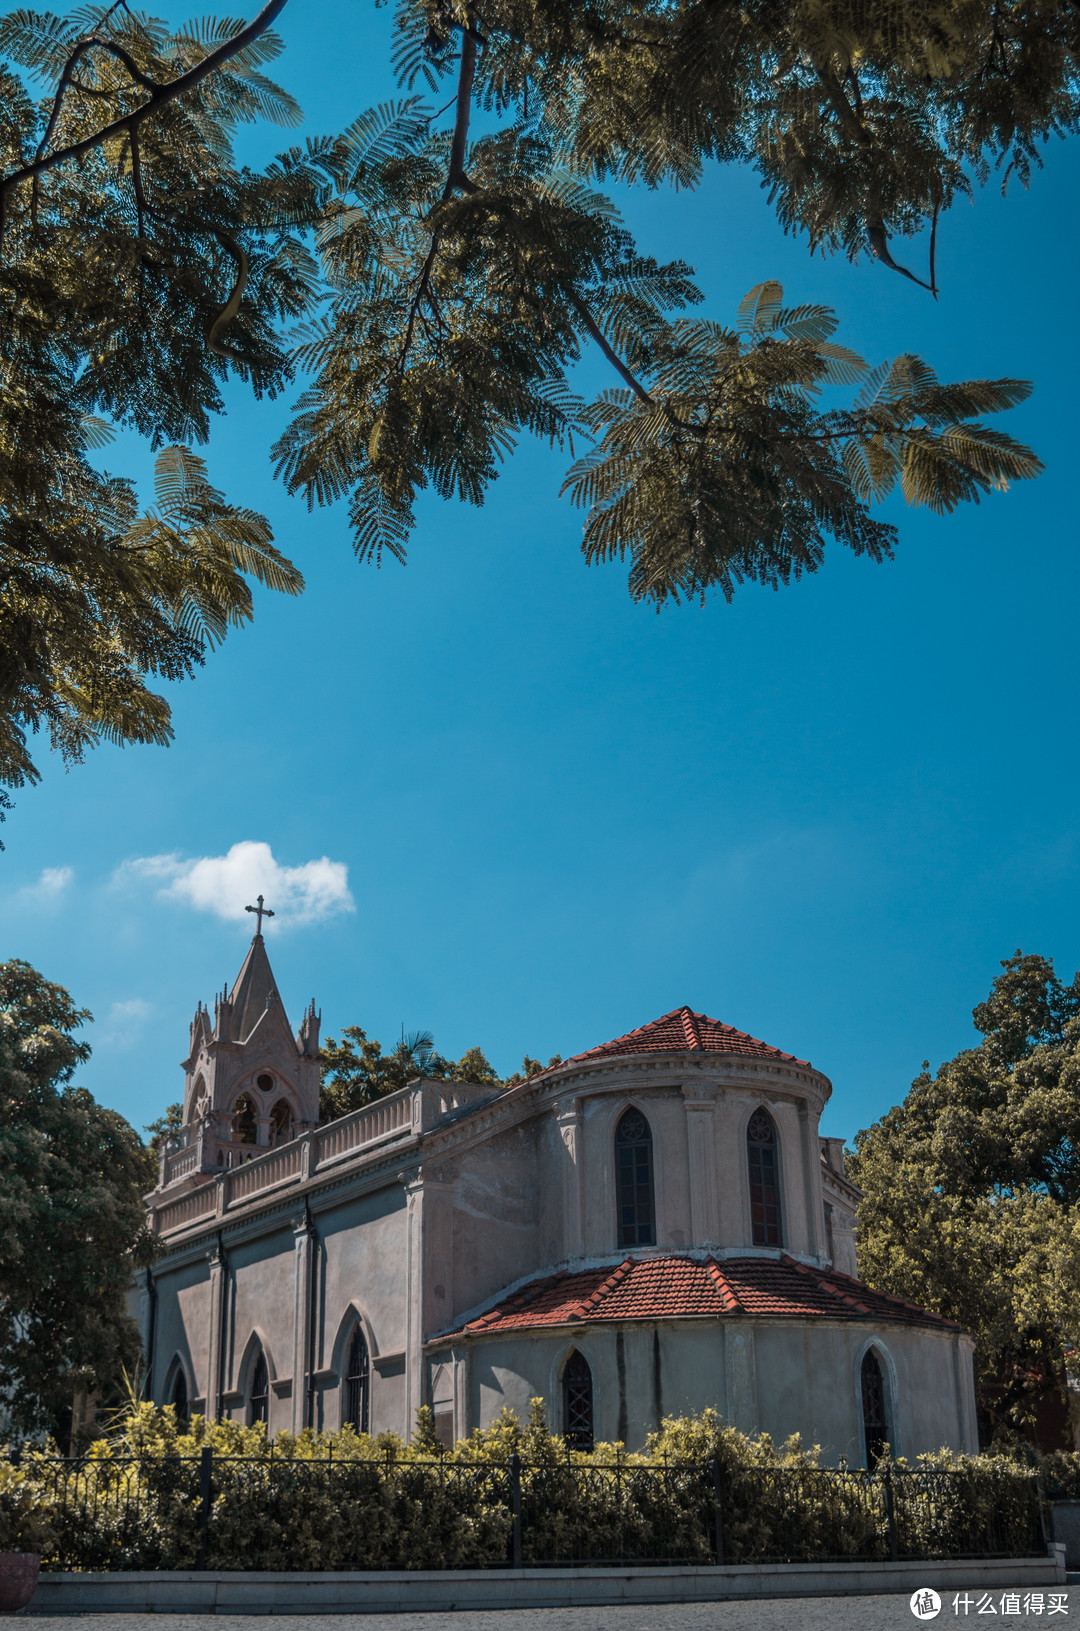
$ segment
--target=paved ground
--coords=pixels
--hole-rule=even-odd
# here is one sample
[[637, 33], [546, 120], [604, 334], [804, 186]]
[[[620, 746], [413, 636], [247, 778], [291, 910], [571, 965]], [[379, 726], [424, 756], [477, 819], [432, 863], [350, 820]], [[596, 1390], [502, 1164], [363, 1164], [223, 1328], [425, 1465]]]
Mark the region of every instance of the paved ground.
[[[967, 1610], [954, 1608], [953, 1594], [943, 1594], [941, 1612], [933, 1621], [919, 1621], [911, 1612], [908, 1596], [817, 1598], [642, 1607], [539, 1609], [447, 1613], [301, 1616], [286, 1614], [272, 1616], [272, 1631], [313, 1631], [324, 1624], [327, 1631], [912, 1631], [921, 1624], [933, 1624], [936, 1631], [967, 1623], [973, 1631], [986, 1631], [991, 1625], [1080, 1631], [1080, 1590], [1071, 1585], [1065, 1594], [1068, 1614], [1048, 1614], [1050, 1592], [1042, 1593], [1041, 1613], [1024, 1612], [1021, 1598], [1021, 1614], [1003, 1613], [1000, 1592], [992, 1595], [993, 1619], [974, 1593]], [[80, 1616], [0, 1616], [0, 1631], [106, 1631], [250, 1631], [254, 1616], [107, 1614]]]

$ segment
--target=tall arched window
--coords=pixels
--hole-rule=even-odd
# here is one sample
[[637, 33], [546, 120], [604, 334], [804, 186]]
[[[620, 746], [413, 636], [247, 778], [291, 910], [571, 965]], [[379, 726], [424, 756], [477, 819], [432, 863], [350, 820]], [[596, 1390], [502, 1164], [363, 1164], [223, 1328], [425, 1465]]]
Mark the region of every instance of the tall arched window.
[[357, 1433], [368, 1433], [369, 1427], [370, 1362], [367, 1345], [361, 1329], [357, 1326], [349, 1346], [345, 1382], [345, 1412], [343, 1424], [351, 1424]]
[[251, 1100], [247, 1094], [240, 1094], [233, 1107], [233, 1136], [236, 1141], [250, 1143], [256, 1142], [256, 1128], [255, 1111]]
[[260, 1351], [256, 1357], [252, 1368], [248, 1412], [249, 1426], [259, 1423], [268, 1424], [269, 1404], [269, 1381], [267, 1364], [264, 1354]]
[[174, 1409], [177, 1425], [186, 1428], [189, 1420], [189, 1399], [186, 1378], [182, 1367], [178, 1366], [171, 1391], [170, 1402]]
[[563, 1431], [565, 1439], [575, 1450], [592, 1451], [594, 1443], [593, 1418], [593, 1391], [591, 1370], [582, 1353], [574, 1350], [567, 1359], [562, 1375], [563, 1417]]
[[615, 1144], [619, 1246], [650, 1245], [655, 1243], [655, 1216], [652, 1143], [651, 1132], [646, 1118], [636, 1109], [630, 1108], [621, 1117], [616, 1131]]
[[868, 1469], [873, 1469], [889, 1439], [884, 1380], [878, 1358], [873, 1349], [869, 1349], [862, 1360], [861, 1369], [861, 1395], [866, 1464]]
[[271, 1110], [271, 1117], [270, 1140], [272, 1145], [277, 1145], [289, 1141], [292, 1137], [292, 1111], [286, 1099], [278, 1099]]
[[754, 1245], [779, 1246], [782, 1242], [780, 1197], [775, 1129], [771, 1118], [763, 1108], [757, 1108], [750, 1119], [747, 1131], [747, 1144], [751, 1208], [752, 1240]]

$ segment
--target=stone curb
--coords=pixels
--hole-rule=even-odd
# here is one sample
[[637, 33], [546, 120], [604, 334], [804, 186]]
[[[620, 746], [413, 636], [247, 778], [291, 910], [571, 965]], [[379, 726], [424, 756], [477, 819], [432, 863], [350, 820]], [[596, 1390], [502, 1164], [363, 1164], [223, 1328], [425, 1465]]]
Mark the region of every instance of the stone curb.
[[692, 1567], [550, 1568], [491, 1570], [307, 1573], [236, 1572], [44, 1573], [26, 1615], [109, 1613], [378, 1613], [655, 1604], [765, 1598], [909, 1593], [919, 1587], [987, 1591], [1062, 1586], [1066, 1583], [1064, 1548], [1057, 1544], [1038, 1558], [873, 1564], [805, 1564]]

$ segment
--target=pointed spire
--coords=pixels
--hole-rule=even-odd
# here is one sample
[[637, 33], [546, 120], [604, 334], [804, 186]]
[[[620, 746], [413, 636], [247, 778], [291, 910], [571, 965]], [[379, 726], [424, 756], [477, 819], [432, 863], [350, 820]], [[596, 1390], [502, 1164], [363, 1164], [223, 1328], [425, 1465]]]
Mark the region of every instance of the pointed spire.
[[257, 933], [253, 938], [247, 955], [227, 1000], [233, 1015], [232, 1038], [242, 1042], [249, 1036], [266, 1010], [275, 1004], [281, 1004], [281, 999], [266, 951], [263, 936]]

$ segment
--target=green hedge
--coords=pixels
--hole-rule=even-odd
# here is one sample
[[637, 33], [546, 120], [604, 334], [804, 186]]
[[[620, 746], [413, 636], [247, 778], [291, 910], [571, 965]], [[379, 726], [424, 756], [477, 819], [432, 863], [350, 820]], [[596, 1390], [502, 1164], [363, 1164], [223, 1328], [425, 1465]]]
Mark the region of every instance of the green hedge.
[[[519, 1479], [521, 1562], [714, 1561], [717, 1541], [717, 1496], [726, 1562], [875, 1558], [998, 1555], [1038, 1552], [1043, 1542], [1036, 1473], [1002, 1457], [965, 1457], [942, 1451], [911, 1466], [894, 1459], [875, 1476], [822, 1467], [816, 1448], [743, 1436], [713, 1414], [668, 1420], [637, 1455], [609, 1443], [578, 1453], [548, 1431], [539, 1399], [524, 1426], [509, 1412], [440, 1456], [429, 1411], [420, 1411], [416, 1433], [408, 1446], [393, 1434], [279, 1434], [271, 1446], [263, 1428], [195, 1419], [184, 1429], [171, 1409], [138, 1403], [77, 1462], [29, 1450], [17, 1469], [0, 1462], [0, 1550], [41, 1549], [45, 1568], [150, 1569], [193, 1568], [303, 1570], [459, 1567], [506, 1563], [513, 1557], [513, 1480]], [[1053, 1458], [1054, 1495], [1080, 1484], [1080, 1456]], [[211, 1501], [204, 1507], [200, 1479], [203, 1450], [213, 1451]]]

